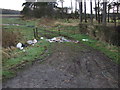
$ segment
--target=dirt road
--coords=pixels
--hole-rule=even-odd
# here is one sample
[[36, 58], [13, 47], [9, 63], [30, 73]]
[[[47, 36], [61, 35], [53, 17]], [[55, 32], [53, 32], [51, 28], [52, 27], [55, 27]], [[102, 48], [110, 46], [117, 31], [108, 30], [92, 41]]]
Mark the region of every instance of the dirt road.
[[69, 43], [55, 43], [51, 49], [54, 52], [42, 63], [37, 63], [21, 72], [18, 73], [18, 75], [5, 83], [4, 83], [3, 87], [16, 88], [117, 88], [118, 86], [118, 80], [117, 82], [118, 76], [118, 66], [112, 62], [111, 61], [110, 59], [100, 52], [84, 45], [80, 43], [79, 44]]

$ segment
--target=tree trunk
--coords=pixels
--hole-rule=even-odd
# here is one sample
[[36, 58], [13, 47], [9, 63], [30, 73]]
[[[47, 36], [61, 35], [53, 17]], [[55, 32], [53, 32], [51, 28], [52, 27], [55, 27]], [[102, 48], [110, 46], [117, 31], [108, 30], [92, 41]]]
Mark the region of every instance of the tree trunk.
[[63, 18], [63, 1], [61, 1], [62, 11], [62, 20]]
[[73, 13], [73, 11], [72, 0], [71, 1], [71, 13]]
[[105, 25], [106, 25], [106, 12], [107, 2], [108, 1], [104, 0], [103, 4], [103, 8], [102, 19], [102, 24]]
[[114, 24], [115, 22], [115, 28], [116, 26], [116, 16], [115, 14]]
[[80, 23], [82, 23], [82, 1], [79, 2], [79, 6], [80, 16]]
[[109, 22], [109, 8], [108, 10], [108, 24]]
[[84, 14], [85, 22], [87, 22], [86, 13], [86, 0], [84, 0]]
[[116, 13], [114, 11], [115, 6], [114, 8], [113, 6], [113, 17], [115, 28], [116, 26]]
[[100, 23], [100, 9], [99, 4], [99, 0], [98, 1], [98, 23]]
[[110, 3], [108, 6], [108, 24], [109, 22], [109, 17], [110, 19], [109, 13], [110, 15], [110, 9], [112, 9], [112, 7]]
[[96, 0], [95, 1], [95, 11], [96, 21], [97, 19], [97, 7]]
[[117, 5], [117, 16], [119, 19], [119, 5]]
[[75, 0], [75, 11], [77, 11], [77, 0]]
[[93, 24], [93, 17], [92, 6], [92, 0], [90, 0], [90, 12], [91, 12], [90, 16], [91, 24]]

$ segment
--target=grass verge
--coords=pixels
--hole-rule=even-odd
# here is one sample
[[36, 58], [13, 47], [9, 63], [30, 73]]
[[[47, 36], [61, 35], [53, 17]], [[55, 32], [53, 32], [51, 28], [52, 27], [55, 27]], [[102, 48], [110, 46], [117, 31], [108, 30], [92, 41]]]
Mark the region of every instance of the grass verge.
[[[53, 36], [59, 36], [59, 33], [58, 28], [62, 29], [60, 31], [60, 35], [62, 36], [66, 36], [70, 38], [73, 38], [74, 40], [78, 40], [83, 43], [100, 51], [106, 55], [114, 61], [115, 63], [120, 64], [120, 59], [119, 61], [120, 56], [118, 55], [119, 53], [120, 48], [116, 46], [114, 46], [104, 42], [96, 40], [87, 35], [80, 34], [79, 29], [79, 27], [77, 26], [68, 26], [60, 25], [57, 27], [52, 27], [51, 29], [47, 29], [46, 27], [46, 30], [40, 31], [39, 30], [40, 33], [44, 32], [48, 34], [50, 37], [50, 35]], [[88, 39], [88, 41], [82, 41], [82, 39]], [[52, 31], [50, 34], [50, 32], [48, 33], [49, 30], [50, 31]]]
[[[3, 61], [2, 66], [3, 70], [2, 71], [3, 81], [5, 81], [10, 78], [15, 76], [17, 72], [17, 71], [22, 70], [20, 69], [26, 66], [31, 64], [37, 60], [40, 60], [46, 57], [49, 53], [50, 52], [46, 49], [48, 49], [50, 45], [47, 41], [43, 40], [38, 40], [38, 44], [37, 42], [34, 46], [29, 46], [25, 48], [24, 47], [25, 53], [23, 50], [15, 49], [17, 48], [8, 50], [7, 54], [11, 57], [9, 58], [3, 58], [2, 61]], [[38, 20], [29, 20], [31, 21], [27, 20], [22, 20], [18, 18], [3, 18], [3, 24], [11, 24], [9, 25], [3, 25], [3, 30], [15, 32], [19, 32], [21, 35], [21, 36], [17, 43], [20, 41], [21, 43], [25, 43], [28, 40], [30, 40], [34, 38], [33, 30], [36, 25], [37, 21]], [[7, 50], [7, 48], [2, 49], [5, 50]]]
[[[38, 26], [39, 28], [38, 33], [39, 31], [39, 36], [49, 36], [49, 38], [55, 37], [60, 35], [75, 39], [76, 40], [78, 40], [83, 43], [96, 49], [101, 51], [102, 52], [110, 58], [115, 62], [119, 64], [120, 64], [120, 59], [119, 61], [120, 56], [118, 54], [119, 48], [115, 46], [109, 45], [109, 44], [98, 41], [86, 35], [84, 35], [80, 34], [78, 26], [72, 26], [66, 25], [68, 26], [63, 25], [59, 25], [56, 27], [57, 26], [48, 27], [50, 28], [46, 27]], [[27, 51], [24, 52], [17, 49], [14, 50], [10, 52], [10, 54], [12, 57], [8, 59], [5, 59], [3, 65], [3, 73], [2, 71], [3, 79], [6, 80], [14, 76], [15, 76], [17, 71], [24, 66], [26, 66], [26, 64], [30, 64], [36, 60], [38, 60], [43, 59], [47, 54], [48, 56], [50, 49], [47, 53], [43, 53], [50, 47], [50, 43], [47, 42], [43, 40], [40, 40], [35, 46], [31, 46], [24, 49]], [[3, 20], [3, 24], [19, 24], [18, 26], [14, 25], [7, 25], [2, 27], [8, 30], [11, 30], [15, 32], [20, 32], [22, 36], [20, 41], [23, 43], [27, 42], [26, 41], [34, 38], [33, 33], [33, 29], [39, 22], [39, 20], [23, 20], [16, 18], [4, 18]], [[89, 39], [86, 42], [82, 41], [82, 39]], [[61, 22], [63, 22], [63, 20], [58, 20]], [[60, 28], [60, 33], [59, 31]], [[46, 55], [43, 55], [44, 54]]]

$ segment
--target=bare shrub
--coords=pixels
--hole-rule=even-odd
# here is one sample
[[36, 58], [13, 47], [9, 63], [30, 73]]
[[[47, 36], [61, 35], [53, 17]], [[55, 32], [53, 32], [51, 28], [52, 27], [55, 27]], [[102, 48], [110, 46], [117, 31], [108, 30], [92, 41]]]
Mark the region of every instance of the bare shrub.
[[20, 39], [20, 34], [21, 33], [17, 32], [11, 30], [5, 29], [2, 31], [2, 47], [7, 48], [5, 47], [16, 46], [17, 41], [21, 40]]

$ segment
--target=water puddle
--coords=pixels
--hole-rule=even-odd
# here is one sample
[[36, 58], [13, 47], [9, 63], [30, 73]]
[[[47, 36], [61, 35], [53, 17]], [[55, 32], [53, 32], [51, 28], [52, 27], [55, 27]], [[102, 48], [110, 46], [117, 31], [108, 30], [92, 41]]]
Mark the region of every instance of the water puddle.
[[32, 28], [36, 27], [34, 25], [30, 25], [20, 24], [0, 24], [0, 26], [23, 26]]
[[2, 26], [20, 26], [25, 24], [0, 24]]

